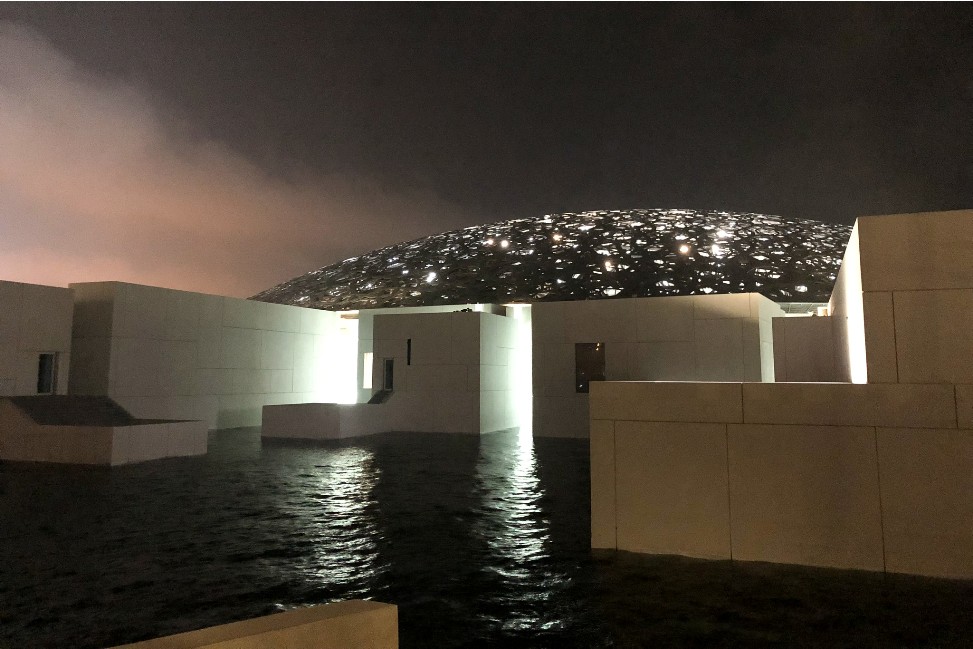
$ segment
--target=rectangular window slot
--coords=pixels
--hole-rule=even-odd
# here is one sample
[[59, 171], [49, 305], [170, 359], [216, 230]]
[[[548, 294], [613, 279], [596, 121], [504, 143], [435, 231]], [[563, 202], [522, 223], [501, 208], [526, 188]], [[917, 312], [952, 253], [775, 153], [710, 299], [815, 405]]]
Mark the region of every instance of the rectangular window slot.
[[37, 394], [54, 394], [56, 390], [56, 379], [57, 353], [40, 353], [38, 359], [37, 390]]
[[407, 365], [411, 365], [412, 351], [412, 339], [410, 338], [408, 339], [407, 340]]

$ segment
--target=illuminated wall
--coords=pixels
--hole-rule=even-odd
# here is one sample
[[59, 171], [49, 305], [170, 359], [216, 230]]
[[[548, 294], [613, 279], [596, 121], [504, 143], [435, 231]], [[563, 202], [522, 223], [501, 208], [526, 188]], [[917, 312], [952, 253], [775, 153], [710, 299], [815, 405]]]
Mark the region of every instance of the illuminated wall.
[[540, 303], [532, 305], [533, 331], [533, 431], [537, 436], [584, 437], [588, 436], [588, 395], [575, 390], [575, 345], [579, 343], [605, 343], [606, 379], [610, 381], [774, 381], [772, 318], [785, 315], [779, 307], [763, 296], [745, 293], [736, 295], [710, 295]]
[[68, 372], [71, 346], [72, 298], [69, 289], [4, 281], [0, 281], [0, 396], [27, 395], [37, 394], [39, 354], [56, 354], [56, 388], [58, 393], [66, 393], [68, 386]]
[[518, 335], [522, 319], [487, 312], [465, 311], [454, 308], [453, 312], [374, 315], [373, 340], [374, 364], [372, 382], [376, 388], [385, 385], [385, 361], [393, 363], [393, 393], [386, 404], [360, 407], [371, 410], [381, 409], [386, 416], [383, 424], [389, 430], [480, 433], [518, 426], [519, 401], [515, 393], [518, 347], [524, 337]]
[[203, 419], [212, 429], [260, 425], [262, 405], [316, 401], [335, 402], [354, 400], [356, 322], [343, 321], [334, 313], [116, 282], [74, 284], [75, 312], [72, 347], [76, 361], [71, 371], [70, 393], [110, 396], [139, 418]]

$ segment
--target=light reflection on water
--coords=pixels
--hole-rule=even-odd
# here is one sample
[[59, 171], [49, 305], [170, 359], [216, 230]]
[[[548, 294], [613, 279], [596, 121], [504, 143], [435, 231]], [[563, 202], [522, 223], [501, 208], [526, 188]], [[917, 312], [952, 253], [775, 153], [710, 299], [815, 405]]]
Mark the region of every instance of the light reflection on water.
[[316, 559], [309, 578], [320, 583], [346, 590], [350, 597], [367, 598], [370, 594], [370, 586], [384, 570], [378, 552], [377, 542], [380, 532], [376, 519], [376, 506], [373, 491], [380, 478], [380, 470], [376, 467], [373, 453], [369, 448], [337, 448], [323, 457], [323, 463], [314, 467], [319, 471], [316, 493], [310, 494], [309, 503], [313, 513], [307, 529], [314, 542], [312, 549]]

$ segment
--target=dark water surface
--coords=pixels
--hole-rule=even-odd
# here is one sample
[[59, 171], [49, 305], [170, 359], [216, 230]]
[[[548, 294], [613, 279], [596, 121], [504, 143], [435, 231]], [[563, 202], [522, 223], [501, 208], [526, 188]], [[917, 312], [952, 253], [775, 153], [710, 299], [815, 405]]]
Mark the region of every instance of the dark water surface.
[[793, 647], [973, 647], [973, 584], [842, 571], [654, 557], [592, 558], [589, 548], [587, 441], [528, 439], [509, 432], [481, 437], [431, 434], [390, 434], [339, 444], [261, 444], [256, 428], [212, 434], [208, 456], [109, 469], [0, 463], [0, 647], [103, 647], [346, 598], [368, 598], [399, 604], [401, 647]]

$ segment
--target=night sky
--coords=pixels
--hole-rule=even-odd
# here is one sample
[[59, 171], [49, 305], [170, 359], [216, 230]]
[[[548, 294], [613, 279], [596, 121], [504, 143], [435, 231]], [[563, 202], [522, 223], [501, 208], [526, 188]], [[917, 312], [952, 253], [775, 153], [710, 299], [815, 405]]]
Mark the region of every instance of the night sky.
[[385, 245], [453, 228], [555, 212], [636, 208], [724, 209], [850, 223], [859, 215], [973, 207], [973, 8], [970, 4], [678, 5], [435, 4], [191, 5], [4, 4], [0, 5], [0, 278], [49, 284], [113, 279], [244, 296], [315, 268]]

